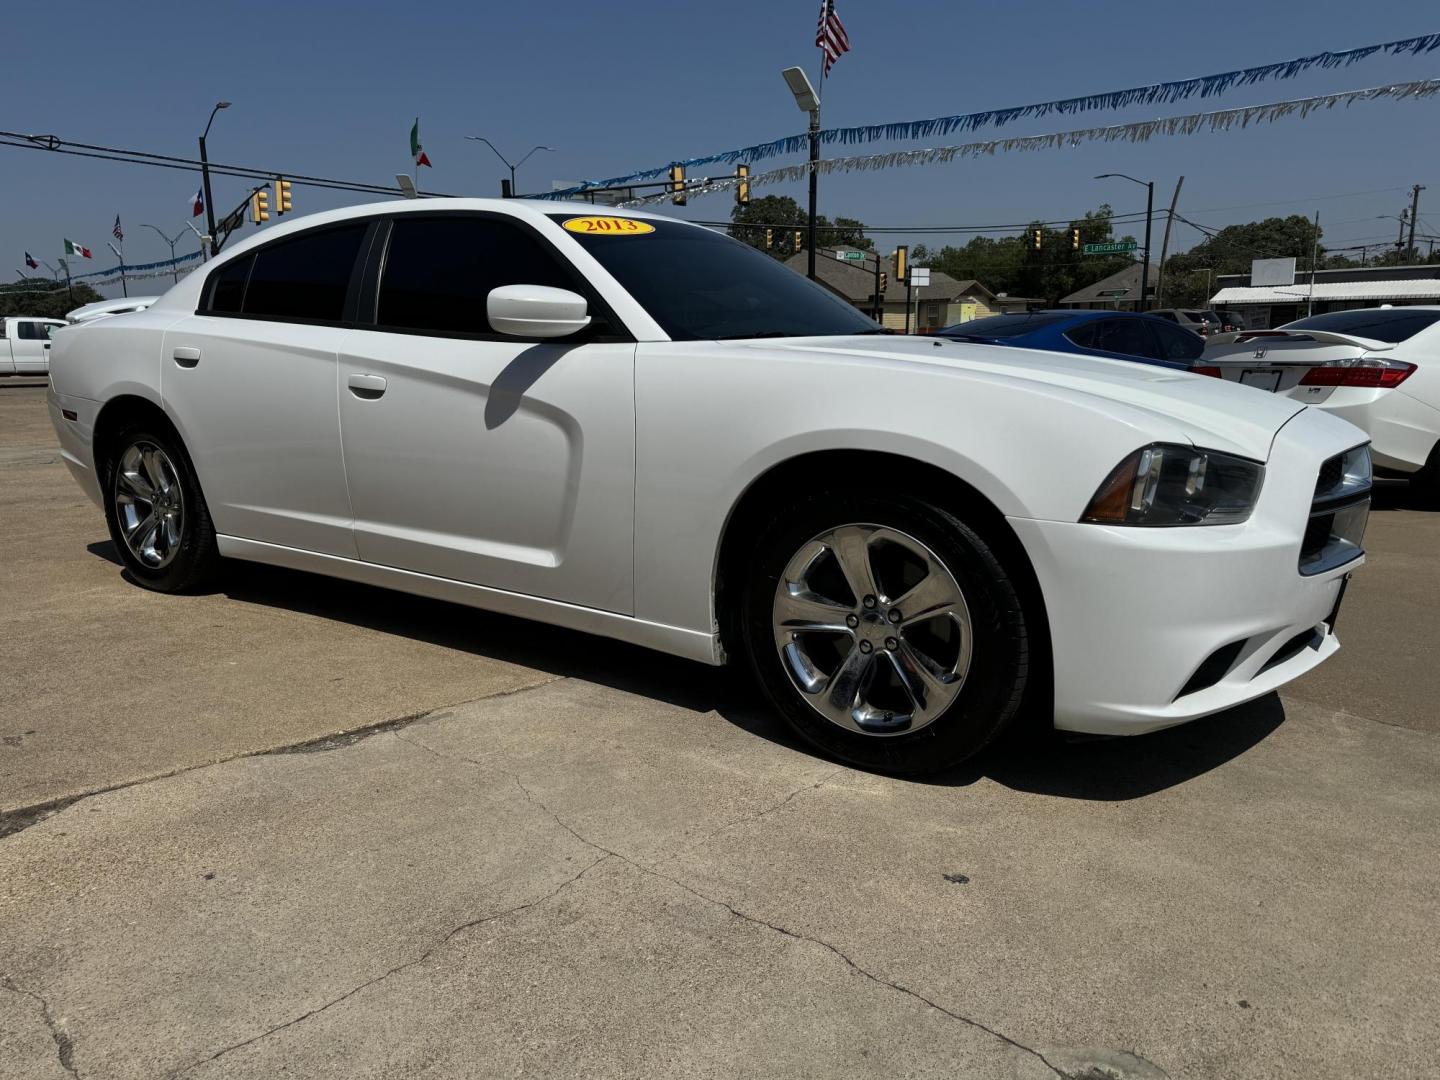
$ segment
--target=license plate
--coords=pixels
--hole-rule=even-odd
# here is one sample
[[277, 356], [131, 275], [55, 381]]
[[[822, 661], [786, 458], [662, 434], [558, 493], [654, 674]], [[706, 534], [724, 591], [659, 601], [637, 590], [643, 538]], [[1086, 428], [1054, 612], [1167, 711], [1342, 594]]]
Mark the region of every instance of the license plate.
[[1278, 390], [1281, 377], [1281, 372], [1272, 370], [1244, 370], [1241, 376], [1241, 383], [1267, 391], [1274, 392]]

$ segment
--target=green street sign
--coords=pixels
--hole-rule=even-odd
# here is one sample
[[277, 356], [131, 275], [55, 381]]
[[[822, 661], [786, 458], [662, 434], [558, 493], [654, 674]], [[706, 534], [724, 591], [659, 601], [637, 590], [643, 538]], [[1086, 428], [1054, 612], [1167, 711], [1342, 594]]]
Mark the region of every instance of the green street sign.
[[865, 257], [865, 252], [861, 251], [856, 251], [848, 250], [840, 253], [840, 257], [844, 260], [851, 261], [864, 261]]
[[1131, 290], [1127, 289], [1119, 289], [1117, 290], [1104, 290], [1099, 293], [1100, 296], [1109, 297], [1118, 297], [1126, 295]]
[[1098, 255], [1133, 252], [1137, 249], [1137, 242], [1132, 240], [1083, 245], [1083, 255]]

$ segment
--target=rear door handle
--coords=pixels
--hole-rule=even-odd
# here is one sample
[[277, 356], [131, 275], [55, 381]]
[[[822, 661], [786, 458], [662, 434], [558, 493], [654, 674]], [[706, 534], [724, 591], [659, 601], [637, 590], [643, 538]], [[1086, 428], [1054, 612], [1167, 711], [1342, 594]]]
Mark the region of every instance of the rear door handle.
[[173, 358], [177, 366], [184, 368], [193, 368], [197, 366], [201, 355], [201, 349], [193, 347], [176, 347], [173, 352]]
[[356, 373], [352, 373], [347, 378], [347, 385], [353, 395], [363, 400], [374, 400], [380, 398], [385, 392], [387, 385], [386, 379], [382, 377]]

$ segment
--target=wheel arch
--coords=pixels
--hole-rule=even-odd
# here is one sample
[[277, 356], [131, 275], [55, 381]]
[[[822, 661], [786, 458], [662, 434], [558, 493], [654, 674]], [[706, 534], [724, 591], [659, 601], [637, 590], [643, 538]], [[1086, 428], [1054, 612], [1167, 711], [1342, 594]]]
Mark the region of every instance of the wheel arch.
[[92, 431], [92, 459], [98, 476], [105, 457], [114, 440], [127, 424], [137, 420], [156, 423], [183, 445], [184, 441], [176, 427], [160, 404], [151, 398], [136, 393], [125, 392], [108, 399], [97, 414]]
[[1048, 716], [1053, 700], [1050, 632], [1045, 600], [1028, 553], [1001, 511], [988, 497], [957, 475], [931, 463], [902, 454], [884, 451], [840, 448], [809, 451], [777, 462], [755, 478], [738, 497], [726, 518], [716, 552], [712, 591], [715, 621], [726, 656], [738, 654], [738, 594], [748, 551], [746, 540], [759, 524], [782, 507], [795, 490], [813, 488], [816, 475], [842, 475], [895, 491], [894, 475], [909, 477], [901, 491], [923, 497], [960, 518], [982, 535], [1014, 579], [1026, 614], [1032, 640], [1039, 653], [1031, 667], [1037, 676], [1025, 699]]

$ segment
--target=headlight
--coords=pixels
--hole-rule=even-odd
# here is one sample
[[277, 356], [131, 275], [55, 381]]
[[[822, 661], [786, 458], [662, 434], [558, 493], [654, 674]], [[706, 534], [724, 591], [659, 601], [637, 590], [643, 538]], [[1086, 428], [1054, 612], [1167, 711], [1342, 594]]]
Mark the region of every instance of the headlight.
[[1252, 512], [1265, 474], [1263, 464], [1222, 453], [1173, 444], [1154, 444], [1135, 451], [1115, 467], [1097, 491], [1080, 519], [1085, 522], [1137, 526], [1221, 525], [1246, 521]]

